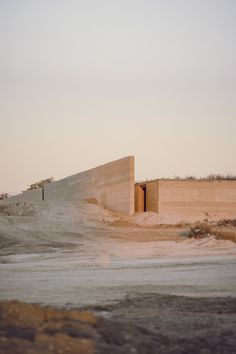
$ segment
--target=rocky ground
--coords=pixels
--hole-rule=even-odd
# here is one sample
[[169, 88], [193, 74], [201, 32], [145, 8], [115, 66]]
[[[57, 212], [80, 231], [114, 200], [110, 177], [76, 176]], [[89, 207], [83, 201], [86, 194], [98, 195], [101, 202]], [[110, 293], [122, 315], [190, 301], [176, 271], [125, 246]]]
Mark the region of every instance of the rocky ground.
[[97, 306], [86, 311], [53, 309], [13, 301], [13, 302], [0, 302], [0, 354], [8, 354], [22, 353], [27, 354], [61, 353], [70, 354], [90, 354], [94, 353], [103, 354], [126, 354], [130, 353], [149, 354], [161, 353], [170, 354], [194, 353], [211, 354], [236, 353], [236, 298], [194, 298], [153, 294], [138, 297], [125, 299], [113, 305]]

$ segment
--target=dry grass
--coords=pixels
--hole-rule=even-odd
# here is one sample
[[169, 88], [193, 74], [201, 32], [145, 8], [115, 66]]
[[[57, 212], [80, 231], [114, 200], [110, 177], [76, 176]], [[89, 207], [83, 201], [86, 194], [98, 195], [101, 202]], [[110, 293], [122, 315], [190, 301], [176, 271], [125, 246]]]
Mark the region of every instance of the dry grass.
[[143, 184], [159, 180], [170, 180], [189, 181], [222, 181], [227, 180], [236, 181], [236, 175], [230, 174], [218, 174], [212, 173], [204, 177], [197, 177], [193, 175], [189, 175], [184, 177], [179, 176], [169, 177], [161, 177], [157, 179], [153, 180], [149, 179], [136, 181], [135, 183], [139, 184]]
[[224, 219], [219, 221], [218, 221], [215, 226], [212, 227], [212, 230], [215, 235], [221, 239], [228, 240], [229, 240], [236, 243], [236, 219]]
[[181, 232], [180, 235], [184, 237], [191, 238], [195, 238], [197, 239], [205, 237], [212, 234], [212, 229], [210, 224], [208, 223], [201, 223], [199, 222], [191, 226], [186, 230], [186, 229]]
[[213, 227], [212, 229], [214, 234], [219, 238], [225, 240], [229, 240], [236, 243], [236, 228], [232, 229], [226, 228]]
[[98, 204], [98, 202], [96, 198], [87, 198], [89, 199], [84, 200], [90, 204]]
[[200, 233], [203, 234], [212, 234], [212, 227], [209, 223], [205, 222], [206, 223], [197, 223], [194, 229], [195, 229], [195, 231]]
[[[209, 235], [213, 235], [217, 236], [218, 239], [229, 240], [236, 243], [236, 227], [234, 226], [221, 226], [223, 222], [220, 222], [216, 224], [204, 223], [197, 223], [189, 227], [188, 229], [181, 232], [181, 236], [191, 238], [200, 238], [205, 237]], [[228, 220], [226, 224], [230, 224]], [[233, 224], [233, 220], [232, 219], [231, 225]]]
[[223, 219], [217, 222], [217, 226], [233, 227], [236, 227], [236, 219]]

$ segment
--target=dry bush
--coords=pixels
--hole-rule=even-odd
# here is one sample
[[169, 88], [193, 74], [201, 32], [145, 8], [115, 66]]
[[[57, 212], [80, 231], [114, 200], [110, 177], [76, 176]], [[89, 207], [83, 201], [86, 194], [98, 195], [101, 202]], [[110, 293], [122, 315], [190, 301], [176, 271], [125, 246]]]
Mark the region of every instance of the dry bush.
[[54, 181], [54, 177], [50, 177], [45, 179], [44, 179], [36, 182], [30, 185], [27, 189], [27, 191], [33, 190], [37, 189], [42, 188], [47, 184], [52, 183]]
[[37, 211], [35, 207], [32, 203], [28, 202], [17, 202], [13, 203], [9, 203], [1, 204], [0, 207], [0, 215], [7, 216], [32, 216], [36, 215]]
[[236, 243], [236, 219], [222, 219], [216, 223], [213, 229], [214, 231], [214, 233], [218, 238], [226, 240], [229, 240]]
[[212, 232], [212, 226], [208, 223], [200, 223], [200, 222], [196, 224], [195, 228], [194, 228], [196, 232], [198, 232], [202, 234], [211, 234]]
[[152, 180], [149, 179], [136, 181], [137, 184], [147, 183], [159, 180], [170, 180], [189, 181], [218, 181], [227, 180], [236, 181], [236, 175], [230, 174], [216, 174], [212, 173], [204, 177], [197, 177], [193, 175], [188, 175], [184, 177], [179, 176], [169, 177], [160, 177], [156, 179]]
[[89, 199], [84, 200], [90, 204], [98, 204], [98, 202], [96, 198], [87, 198]]
[[0, 200], [8, 199], [9, 198], [9, 194], [7, 193], [0, 193]]
[[205, 178], [205, 179], [210, 180], [236, 180], [236, 176], [231, 174], [225, 174], [227, 175], [219, 174], [212, 174], [214, 173], [211, 174], [206, 177]]
[[191, 238], [197, 238], [195, 239], [206, 237], [209, 235], [210, 235], [214, 234], [211, 225], [207, 223], [202, 223], [198, 222], [193, 226], [188, 229], [181, 232], [180, 235], [184, 237]]
[[217, 222], [217, 226], [232, 227], [236, 227], [236, 219], [223, 219]]
[[236, 230], [232, 229], [228, 230], [230, 229], [216, 229], [215, 228], [214, 233], [217, 237], [217, 238], [225, 240], [229, 240], [236, 243]]

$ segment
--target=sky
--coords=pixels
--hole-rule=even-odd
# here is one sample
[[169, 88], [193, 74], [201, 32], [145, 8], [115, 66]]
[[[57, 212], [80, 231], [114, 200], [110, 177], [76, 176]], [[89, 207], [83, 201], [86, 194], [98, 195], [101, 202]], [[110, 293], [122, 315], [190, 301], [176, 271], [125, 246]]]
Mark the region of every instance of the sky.
[[16, 193], [26, 189], [28, 185], [41, 179], [53, 176], [56, 180], [125, 156], [136, 155], [136, 180], [190, 175], [205, 176], [211, 173], [236, 174], [236, 0], [30, 0], [0, 0], [0, 192]]

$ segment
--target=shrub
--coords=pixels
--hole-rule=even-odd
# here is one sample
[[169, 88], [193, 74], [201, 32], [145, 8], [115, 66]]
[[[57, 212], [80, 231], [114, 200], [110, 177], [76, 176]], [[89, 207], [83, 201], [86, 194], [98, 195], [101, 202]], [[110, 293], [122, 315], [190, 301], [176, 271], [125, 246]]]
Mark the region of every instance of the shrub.
[[225, 174], [227, 175], [219, 174], [212, 174], [208, 175], [205, 179], [210, 180], [236, 180], [236, 176], [231, 174]]
[[43, 188], [44, 186], [45, 185], [53, 182], [54, 181], [54, 177], [49, 177], [49, 178], [41, 180], [30, 185], [27, 189], [27, 191], [34, 190], [34, 189]]
[[184, 237], [191, 238], [202, 238], [208, 236], [208, 235], [213, 233], [212, 230], [211, 226], [207, 223], [197, 223], [194, 227], [190, 227], [190, 228], [181, 232], [180, 235]]
[[7, 193], [1, 193], [0, 196], [0, 200], [3, 200], [9, 198], [9, 194]]

